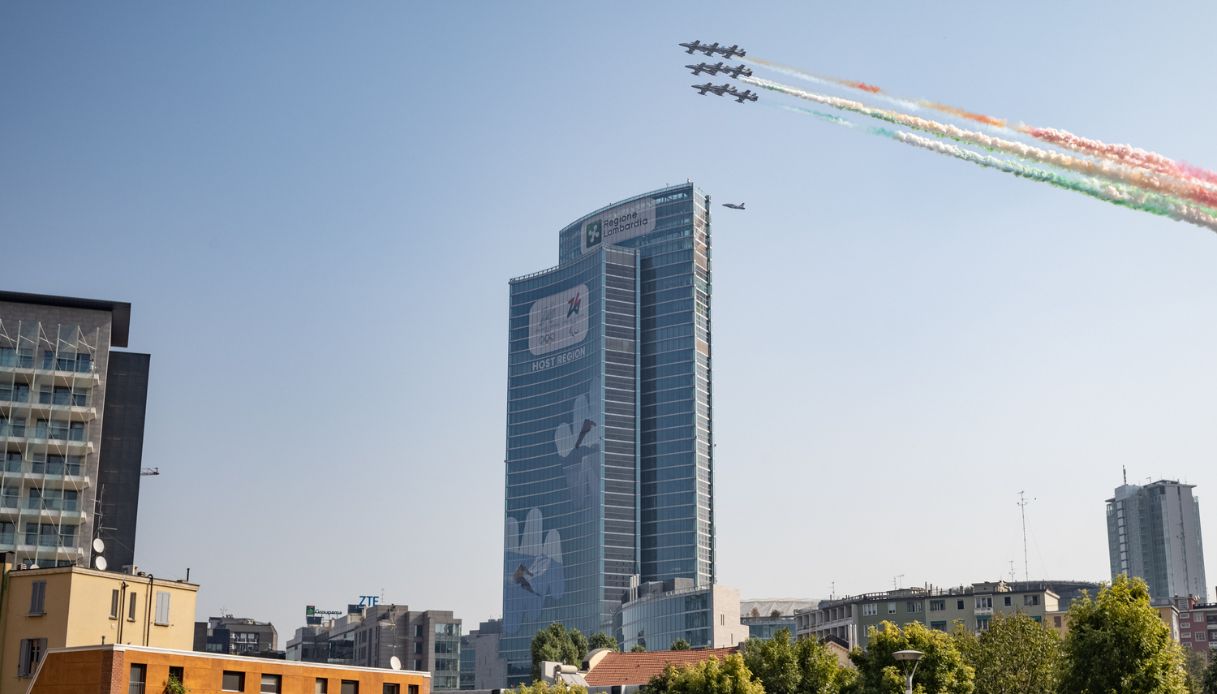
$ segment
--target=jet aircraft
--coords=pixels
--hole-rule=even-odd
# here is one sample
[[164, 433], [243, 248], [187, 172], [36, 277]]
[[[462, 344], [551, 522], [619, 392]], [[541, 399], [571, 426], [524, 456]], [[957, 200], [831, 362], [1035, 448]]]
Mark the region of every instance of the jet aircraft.
[[[721, 68], [720, 69], [723, 73], [731, 76], [732, 78], [737, 79], [741, 76], [751, 76], [753, 73], [751, 69], [743, 65], [733, 67]], [[723, 63], [719, 63], [720, 67]]]
[[704, 72], [711, 75], [715, 75], [725, 70], [724, 63], [720, 61], [716, 65], [711, 65], [703, 62], [696, 65], [686, 65], [685, 67], [692, 70], [692, 74], [696, 76]]
[[746, 55], [746, 51], [739, 48], [738, 44], [733, 44], [731, 47], [721, 48], [715, 43], [714, 52], [721, 54], [724, 58], [729, 59], [736, 56], [743, 57]]
[[729, 84], [715, 85], [708, 81], [707, 83], [699, 85], [691, 85], [692, 88], [699, 90], [699, 95], [706, 95], [708, 91], [718, 96], [722, 96], [725, 94], [730, 93], [734, 96], [734, 91]]
[[731, 209], [740, 210], [745, 210], [746, 203], [742, 202], [738, 204], [728, 203], [724, 203], [723, 206]]
[[743, 92], [739, 92], [731, 88], [730, 92], [730, 96], [735, 97], [738, 103], [743, 103], [746, 101], [757, 101], [759, 97], [750, 90], [746, 90]]
[[719, 45], [717, 42], [710, 44], [702, 44], [699, 39], [691, 42], [677, 44], [681, 47], [686, 49], [686, 53], [692, 54], [696, 51], [701, 51], [707, 56], [711, 56], [720, 51]]

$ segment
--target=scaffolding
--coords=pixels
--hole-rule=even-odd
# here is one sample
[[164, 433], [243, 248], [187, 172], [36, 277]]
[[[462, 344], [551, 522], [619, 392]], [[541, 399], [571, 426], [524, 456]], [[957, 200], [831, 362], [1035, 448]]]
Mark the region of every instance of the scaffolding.
[[0, 551], [13, 551], [16, 563], [31, 566], [84, 565], [88, 561], [93, 535], [94, 480], [97, 475], [101, 425], [97, 404], [104, 401], [104, 384], [98, 363], [106, 358], [101, 326], [83, 330], [76, 324], [0, 318], [0, 473]]

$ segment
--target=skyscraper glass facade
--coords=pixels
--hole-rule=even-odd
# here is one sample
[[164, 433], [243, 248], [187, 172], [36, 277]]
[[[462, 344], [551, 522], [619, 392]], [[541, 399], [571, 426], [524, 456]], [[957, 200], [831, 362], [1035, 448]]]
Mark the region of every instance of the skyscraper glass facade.
[[687, 578], [704, 587], [714, 581], [710, 372], [710, 229], [707, 197], [689, 183], [641, 195], [596, 211], [572, 223], [559, 233], [559, 266], [511, 281], [505, 515], [503, 655], [507, 658], [510, 682], [527, 678], [530, 668], [529, 644], [535, 632], [555, 620], [588, 633], [612, 630], [613, 618], [633, 582]]

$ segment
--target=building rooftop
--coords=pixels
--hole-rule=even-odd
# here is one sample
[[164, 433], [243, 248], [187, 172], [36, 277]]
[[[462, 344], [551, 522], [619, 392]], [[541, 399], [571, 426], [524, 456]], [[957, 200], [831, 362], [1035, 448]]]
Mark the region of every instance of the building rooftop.
[[679, 667], [699, 663], [713, 657], [721, 659], [739, 650], [735, 647], [728, 648], [628, 653], [607, 653], [584, 675], [588, 686], [644, 685], [655, 676], [661, 674], [669, 664]]
[[111, 337], [111, 345], [117, 347], [128, 347], [131, 303], [112, 301], [5, 291], [0, 291], [0, 301], [8, 302], [111, 312], [112, 316]]

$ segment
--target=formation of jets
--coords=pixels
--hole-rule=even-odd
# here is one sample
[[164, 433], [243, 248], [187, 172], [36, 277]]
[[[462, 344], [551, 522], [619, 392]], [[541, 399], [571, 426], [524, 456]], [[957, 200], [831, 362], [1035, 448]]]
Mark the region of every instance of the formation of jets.
[[686, 53], [692, 54], [696, 51], [700, 51], [707, 56], [712, 56], [718, 54], [727, 59], [738, 56], [742, 57], [746, 55], [746, 51], [740, 49], [737, 44], [729, 47], [720, 47], [718, 43], [708, 44], [702, 44], [699, 39], [691, 42], [677, 44], [681, 47], [686, 49]]
[[685, 67], [692, 70], [692, 74], [696, 76], [704, 72], [710, 75], [716, 75], [721, 73], [737, 79], [741, 76], [750, 76], [753, 74], [751, 69], [743, 65], [731, 67], [726, 67], [722, 61], [712, 65], [705, 63], [700, 63], [696, 65], [686, 65]]
[[[714, 75], [722, 74], [734, 79], [751, 76], [753, 71], [745, 65], [727, 66], [720, 61], [714, 64], [703, 62], [685, 66], [695, 76], [703, 74]], [[739, 91], [736, 87], [727, 82], [717, 86], [710, 82], [703, 84], [690, 85], [702, 95], [712, 93], [718, 96], [728, 96], [740, 103], [758, 100], [758, 95], [750, 90]], [[709, 57], [717, 54], [729, 59], [735, 56], [743, 56], [747, 54], [736, 43], [729, 47], [720, 47], [718, 43], [704, 44], [697, 40], [679, 44], [689, 55], [699, 50]]]
[[732, 85], [728, 83], [717, 85], [708, 82], [700, 85], [691, 85], [691, 87], [699, 91], [699, 94], [704, 96], [708, 93], [712, 93], [718, 96], [722, 96], [726, 95], [735, 98], [738, 103], [743, 103], [746, 101], [758, 101], [758, 96], [750, 90], [739, 91]]

